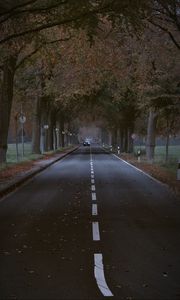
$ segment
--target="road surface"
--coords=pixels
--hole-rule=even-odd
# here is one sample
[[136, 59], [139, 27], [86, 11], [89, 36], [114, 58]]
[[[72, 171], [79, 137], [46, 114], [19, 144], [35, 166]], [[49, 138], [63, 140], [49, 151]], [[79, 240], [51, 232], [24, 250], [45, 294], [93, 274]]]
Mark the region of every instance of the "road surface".
[[74, 300], [121, 299], [171, 300], [180, 299], [180, 202], [168, 191], [167, 187], [150, 178], [111, 154], [106, 153], [103, 149], [97, 146], [82, 147], [62, 160], [56, 163], [38, 175], [14, 192], [4, 198], [0, 203], [0, 299], [20, 299], [39, 300], [70, 299]]

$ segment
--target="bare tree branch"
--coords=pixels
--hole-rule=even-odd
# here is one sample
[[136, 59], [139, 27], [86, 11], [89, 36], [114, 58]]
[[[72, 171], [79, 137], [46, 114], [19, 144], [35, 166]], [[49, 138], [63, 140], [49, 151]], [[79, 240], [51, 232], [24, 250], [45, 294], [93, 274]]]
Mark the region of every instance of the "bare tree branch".
[[151, 20], [148, 20], [150, 23], [156, 27], [157, 27], [163, 31], [167, 33], [168, 33], [168, 34], [170, 38], [178, 49], [180, 50], [180, 45], [171, 32], [166, 28], [159, 24], [158, 24], [155, 22]]
[[71, 39], [72, 38], [71, 36], [63, 39], [58, 39], [46, 42], [42, 44], [26, 56], [16, 65], [16, 71], [19, 68], [30, 58], [43, 48], [44, 46], [56, 43], [61, 42], [67, 41]]
[[[11, 40], [33, 33], [37, 32], [60, 25], [64, 25], [76, 22], [80, 25], [80, 20], [82, 20], [82, 24], [87, 16], [92, 17], [99, 14], [105, 15], [106, 14], [110, 14], [111, 17], [117, 18], [118, 16], [122, 16], [122, 13], [118, 12], [118, 10], [121, 6], [119, 4], [118, 0], [108, 0], [106, 1], [97, 1], [97, 5], [93, 5], [90, 0], [90, 6], [84, 7], [81, 8], [81, 12], [75, 9], [71, 11], [69, 15], [66, 10], [67, 15], [62, 19], [61, 20], [54, 17], [54, 19], [48, 20], [49, 19], [44, 20], [44, 23], [39, 25], [37, 24], [31, 25], [35, 27], [10, 34], [0, 40], [0, 44], [2, 44], [10, 40]], [[126, 18], [127, 10], [127, 5], [125, 5], [121, 8], [124, 9], [125, 18]], [[142, 10], [137, 5], [137, 9], [141, 15], [142, 11]], [[132, 19], [135, 24], [135, 20], [133, 17]], [[74, 15], [71, 15], [72, 11]], [[60, 18], [60, 15], [56, 17]], [[133, 14], [136, 15], [137, 18], [137, 14]]]
[[15, 6], [8, 10], [3, 11], [5, 12], [0, 13], [0, 16], [6, 15], [11, 13], [15, 11], [16, 9], [27, 6], [28, 5], [32, 4], [38, 1], [39, 0], [32, 0], [28, 1], [24, 3], [18, 4], [20, 5]]
[[104, 11], [105, 10], [109, 7], [109, 4], [106, 6], [82, 13], [73, 17], [62, 19], [64, 20], [57, 20], [53, 22], [48, 22], [50, 23], [43, 24], [34, 28], [33, 28], [16, 33], [10, 35], [0, 40], [0, 44], [2, 44], [10, 40], [33, 33], [42, 31], [43, 30], [50, 28], [55, 27], [59, 25], [63, 25], [67, 24], [72, 23], [81, 19], [82, 18], [89, 16], [93, 14], [97, 14]]
[[40, 7], [32, 8], [16, 11], [12, 10], [14, 11], [6, 17], [4, 19], [0, 20], [0, 24], [2, 24], [11, 18], [15, 16], [16, 17], [22, 14], [27, 13], [31, 13], [42, 14], [43, 12], [47, 12], [47, 10], [49, 14], [50, 10], [52, 10], [60, 6], [60, 5], [64, 5], [66, 2], [66, 0], [63, 0], [62, 3], [59, 3], [59, 2], [55, 4], [50, 5], [46, 7]]

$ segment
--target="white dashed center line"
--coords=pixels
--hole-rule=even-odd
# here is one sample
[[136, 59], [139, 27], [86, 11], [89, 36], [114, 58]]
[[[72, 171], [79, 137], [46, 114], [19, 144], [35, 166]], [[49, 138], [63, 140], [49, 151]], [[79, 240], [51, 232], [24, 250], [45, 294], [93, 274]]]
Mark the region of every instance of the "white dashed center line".
[[92, 214], [93, 216], [97, 216], [98, 215], [97, 208], [97, 204], [92, 204]]
[[104, 274], [104, 268], [102, 260], [103, 260], [102, 254], [98, 253], [96, 254], [94, 254], [94, 273], [96, 280], [98, 286], [102, 294], [107, 297], [113, 296], [112, 292], [110, 290], [107, 285]]
[[92, 185], [91, 188], [92, 192], [93, 191], [97, 190], [95, 189], [95, 185]]
[[92, 201], [96, 201], [97, 197], [96, 199], [96, 193], [93, 192], [92, 195]]
[[[94, 255], [94, 274], [98, 287], [101, 292], [103, 296], [108, 297], [112, 297], [113, 295], [109, 288], [108, 287], [105, 279], [103, 261], [103, 257], [101, 253], [97, 253], [95, 254]], [[93, 163], [91, 150], [90, 148], [90, 152], [91, 160], [90, 158], [91, 174], [91, 191], [92, 201], [97, 201], [96, 193], [96, 189], [94, 175]], [[97, 242], [100, 241], [100, 233], [99, 228], [99, 224], [96, 220], [96, 222], [92, 222], [92, 229], [93, 241]], [[98, 216], [98, 208], [97, 204], [92, 203], [92, 215], [94, 218]]]
[[100, 241], [99, 225], [99, 223], [97, 222], [92, 222], [93, 237], [93, 241]]

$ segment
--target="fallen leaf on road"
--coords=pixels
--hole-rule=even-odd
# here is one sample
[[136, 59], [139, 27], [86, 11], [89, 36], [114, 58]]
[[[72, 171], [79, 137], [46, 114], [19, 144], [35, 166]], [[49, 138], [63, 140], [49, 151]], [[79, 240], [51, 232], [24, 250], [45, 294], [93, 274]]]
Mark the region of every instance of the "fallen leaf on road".
[[28, 273], [30, 274], [34, 274], [36, 272], [33, 270], [29, 270]]
[[121, 290], [122, 286], [123, 285], [116, 285], [116, 288], [120, 288]]

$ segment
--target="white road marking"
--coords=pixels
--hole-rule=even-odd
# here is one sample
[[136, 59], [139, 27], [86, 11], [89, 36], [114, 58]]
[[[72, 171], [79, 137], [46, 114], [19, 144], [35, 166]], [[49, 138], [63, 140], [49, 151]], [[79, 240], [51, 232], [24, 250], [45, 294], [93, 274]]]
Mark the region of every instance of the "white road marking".
[[113, 296], [112, 292], [110, 291], [109, 287], [108, 287], [105, 279], [104, 270], [103, 261], [102, 263], [103, 258], [101, 253], [96, 253], [98, 254], [94, 254], [94, 275], [98, 286], [100, 290], [103, 295], [103, 296], [108, 297]]
[[93, 204], [92, 207], [92, 214], [93, 216], [97, 216], [98, 214], [97, 208], [97, 204]]
[[93, 236], [93, 241], [100, 241], [99, 225], [99, 223], [97, 222], [92, 222], [92, 226]]
[[168, 185], [158, 180], [145, 172], [131, 164], [115, 155], [116, 154], [113, 154], [115, 157], [122, 161], [129, 166], [135, 169], [141, 173], [145, 175], [154, 181], [164, 186], [168, 187]]
[[96, 193], [92, 193], [92, 201], [96, 201]]
[[[102, 254], [98, 253], [96, 254], [94, 254], [94, 274], [98, 287], [103, 295], [103, 296], [108, 297], [112, 297], [113, 295], [109, 288], [108, 287], [105, 278], [104, 272], [103, 259]], [[96, 201], [96, 193], [92, 191], [95, 191], [95, 183], [94, 176], [93, 163], [91, 149], [90, 147], [91, 159], [90, 158], [91, 172], [91, 183], [92, 197], [92, 201]], [[98, 222], [92, 222], [92, 229], [93, 237], [93, 241], [100, 241], [100, 237], [99, 224]], [[92, 204], [92, 216], [97, 216], [98, 214], [98, 209], [97, 204]]]
[[95, 185], [91, 185], [91, 190], [93, 191], [97, 190], [95, 188]]

